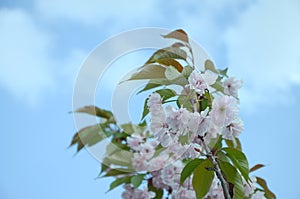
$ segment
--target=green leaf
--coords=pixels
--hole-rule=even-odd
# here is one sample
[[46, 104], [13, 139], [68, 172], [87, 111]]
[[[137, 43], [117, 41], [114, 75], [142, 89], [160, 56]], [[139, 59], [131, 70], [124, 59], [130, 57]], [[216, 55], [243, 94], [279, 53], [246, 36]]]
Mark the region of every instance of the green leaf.
[[108, 165], [110, 164], [105, 160], [105, 157], [103, 161], [101, 164], [101, 170], [99, 174], [100, 177], [102, 173], [106, 171], [109, 167]]
[[228, 69], [228, 68], [223, 69], [225, 70], [219, 70], [219, 73], [223, 76], [228, 77], [227, 73]]
[[162, 199], [163, 197], [163, 190], [161, 189], [156, 188], [151, 184], [153, 183], [148, 183], [148, 190], [154, 192], [156, 194], [154, 199]]
[[205, 159], [194, 171], [194, 175], [192, 181], [193, 187], [196, 193], [196, 195], [197, 199], [201, 199], [206, 195], [209, 190], [214, 177], [214, 172], [211, 170], [206, 169], [209, 168], [213, 168], [213, 165], [209, 159]]
[[[197, 102], [197, 96], [194, 90], [190, 90], [189, 88], [184, 88], [186, 89], [183, 89], [181, 95], [178, 97], [177, 101], [177, 105], [180, 109], [181, 106], [192, 112], [195, 111], [194, 108], [194, 102]], [[196, 103], [196, 107], [197, 109], [196, 112], [199, 108], [199, 103]]]
[[213, 85], [210, 86], [215, 89], [215, 90], [220, 92], [223, 93], [224, 93], [224, 88], [221, 82], [220, 81], [216, 81]]
[[181, 29], [177, 29], [177, 30], [171, 32], [166, 35], [163, 35], [164, 38], [171, 38], [186, 42], [187, 44], [189, 41], [189, 40], [188, 36], [185, 31]]
[[150, 80], [143, 89], [137, 92], [137, 94], [141, 93], [148, 90], [161, 86], [163, 86], [159, 83], [152, 83], [152, 81]]
[[[179, 62], [174, 59], [170, 58], [160, 57], [162, 58], [158, 58], [154, 59], [148, 61], [147, 64], [150, 63], [157, 63], [161, 64], [165, 66], [172, 66], [178, 70], [180, 72], [182, 72], [183, 68], [183, 67]], [[171, 55], [169, 54], [168, 54], [164, 52], [163, 55]]]
[[265, 165], [261, 164], [257, 164], [251, 168], [250, 171], [251, 172], [253, 172], [263, 167], [265, 167]]
[[72, 140], [70, 146], [77, 144], [77, 152], [79, 152], [85, 145], [90, 146], [91, 146], [101, 141], [108, 137], [103, 132], [101, 127], [99, 124], [95, 124], [97, 125], [94, 125], [83, 128], [80, 130], [74, 135]]
[[180, 182], [181, 186], [183, 184], [187, 177], [188, 178], [200, 164], [204, 162], [204, 159], [194, 159], [190, 161], [186, 164], [181, 173]]
[[151, 79], [164, 79], [165, 77], [165, 72], [166, 68], [164, 66], [156, 64], [147, 64], [140, 68], [140, 70], [132, 75], [128, 80], [134, 80]]
[[137, 174], [139, 175], [132, 176], [131, 180], [131, 184], [135, 187], [133, 188], [138, 188], [144, 179], [144, 178], [146, 174]]
[[194, 69], [190, 66], [188, 65], [184, 67], [182, 73], [183, 77], [184, 76], [187, 80]]
[[265, 195], [267, 199], [276, 199], [276, 197], [274, 193], [268, 188], [267, 183], [265, 180], [259, 177], [256, 177], [257, 183], [264, 189]]
[[219, 135], [215, 138], [211, 138], [209, 143], [209, 147], [212, 148], [212, 152], [214, 152], [222, 148], [222, 140], [223, 140], [221, 135]]
[[219, 163], [222, 171], [225, 175], [226, 180], [234, 185], [233, 192], [233, 199], [239, 199], [244, 198], [244, 187], [243, 182], [241, 176], [238, 171], [237, 171], [235, 167], [233, 167], [230, 163], [221, 161]]
[[133, 168], [132, 167], [132, 163], [133, 153], [130, 152], [122, 149], [120, 147], [113, 152], [109, 154], [111, 155], [107, 155], [107, 157], [112, 164], [121, 166], [126, 167], [129, 169]]
[[235, 148], [241, 151], [242, 151], [242, 148], [241, 143], [239, 139], [240, 138], [236, 138], [233, 140], [229, 140], [225, 139], [225, 141], [228, 146], [228, 147], [233, 148]]
[[176, 96], [177, 95], [176, 91], [175, 91], [172, 89], [161, 89], [154, 92], [158, 93], [163, 99], [163, 103], [164, 102], [169, 99]]
[[208, 59], [205, 61], [205, 65], [204, 63], [205, 70], [209, 70], [215, 73], [219, 74], [219, 72], [215, 67], [212, 61]]
[[239, 170], [246, 181], [250, 180], [249, 175], [249, 168], [248, 161], [244, 153], [241, 151], [237, 149], [233, 148], [223, 148], [222, 150], [226, 152], [226, 157], [227, 155], [235, 166]]
[[187, 53], [183, 50], [177, 47], [169, 47], [161, 49], [160, 49], [155, 52], [154, 53], [147, 61], [145, 64], [148, 65], [146, 64], [156, 63], [161, 64], [165, 66], [172, 66], [178, 70], [180, 72], [182, 72], [183, 68], [181, 64], [177, 61], [174, 59], [186, 60], [187, 56]]
[[111, 169], [107, 171], [105, 175], [101, 176], [104, 177], [108, 177], [122, 175], [126, 175], [130, 174], [132, 170], [130, 170], [123, 168], [114, 168], [116, 169]]
[[102, 109], [92, 105], [88, 106], [85, 106], [74, 111], [74, 112], [81, 113], [85, 113], [96, 116], [107, 119], [109, 121], [113, 123], [115, 122], [115, 120], [113, 116], [112, 112], [111, 112], [107, 110]]
[[202, 111], [204, 111], [208, 106], [211, 110], [212, 106], [212, 97], [208, 90], [205, 90], [205, 92], [203, 96], [203, 97], [200, 102], [202, 103], [201, 108]]
[[125, 184], [123, 183], [127, 184], [130, 183], [131, 176], [124, 176], [126, 177], [118, 178], [111, 183], [110, 186], [109, 190], [106, 192], [110, 191], [115, 188], [119, 186], [120, 185]]

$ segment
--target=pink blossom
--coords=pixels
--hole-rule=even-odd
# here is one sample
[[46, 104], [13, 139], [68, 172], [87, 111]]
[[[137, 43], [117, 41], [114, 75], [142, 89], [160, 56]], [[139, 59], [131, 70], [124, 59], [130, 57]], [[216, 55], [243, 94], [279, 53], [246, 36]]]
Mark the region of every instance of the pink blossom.
[[166, 185], [165, 185], [162, 180], [161, 176], [161, 172], [162, 171], [159, 170], [151, 172], [152, 176], [152, 182], [153, 186], [160, 189], [164, 189], [164, 188], [168, 189], [170, 187]]
[[147, 102], [147, 106], [150, 107], [157, 105], [162, 105], [162, 100], [161, 96], [157, 93], [152, 93], [149, 97], [148, 101]]
[[196, 196], [194, 191], [193, 190], [189, 190], [185, 188], [181, 187], [180, 189], [172, 194], [172, 199], [196, 199]]
[[135, 150], [139, 150], [141, 142], [142, 143], [143, 143], [143, 139], [142, 137], [137, 135], [138, 136], [133, 135], [132, 136], [128, 136], [126, 139], [127, 143], [129, 147]]
[[179, 185], [180, 175], [183, 168], [183, 165], [181, 161], [176, 161], [175, 163], [171, 164], [166, 167], [165, 166], [161, 172], [161, 175], [163, 183], [168, 185], [174, 189], [176, 187], [180, 188], [179, 187]]
[[239, 111], [238, 104], [237, 100], [233, 97], [229, 96], [222, 96], [213, 100], [212, 109], [210, 113], [211, 118], [213, 123], [219, 127], [223, 127], [228, 125], [234, 120], [235, 120]]
[[251, 197], [250, 199], [266, 199], [265, 195], [264, 197], [264, 192], [260, 191], [256, 191]]
[[238, 137], [238, 135], [242, 132], [244, 128], [243, 125], [243, 121], [241, 119], [237, 118], [228, 125], [223, 129], [222, 134], [223, 138], [230, 140], [232, 140], [236, 137]]
[[190, 84], [191, 89], [194, 89], [196, 93], [200, 94], [198, 95], [203, 95], [205, 91], [205, 89], [208, 89], [210, 85], [214, 84], [215, 83], [218, 76], [217, 74], [213, 73], [211, 73], [207, 71], [205, 73], [201, 74], [196, 71], [193, 71], [190, 75], [188, 79], [188, 80]]
[[198, 131], [201, 120], [203, 119], [198, 112], [193, 112], [195, 113], [191, 113], [190, 120], [189, 119], [188, 124], [187, 126], [189, 130], [190, 131], [194, 134], [196, 134]]
[[191, 114], [188, 110], [184, 108], [176, 109], [175, 108], [171, 106], [167, 106], [166, 109], [167, 116], [167, 120], [166, 121], [169, 127], [175, 131], [184, 131], [191, 116]]
[[212, 183], [209, 191], [206, 196], [207, 197], [211, 198], [212, 199], [224, 199], [223, 190], [219, 180], [216, 176], [215, 174], [215, 176]]
[[122, 198], [125, 199], [133, 199], [134, 193], [134, 189], [130, 184], [126, 184], [124, 187], [125, 190], [122, 194]]
[[152, 158], [154, 154], [155, 151], [153, 145], [150, 144], [152, 143], [147, 142], [140, 145], [140, 154], [146, 158], [148, 160]]
[[[208, 114], [209, 108], [204, 109], [206, 110], [200, 112], [200, 115], [199, 113], [197, 114], [194, 113], [194, 116], [190, 121], [188, 125], [188, 126], [191, 131], [196, 133], [197, 135], [204, 136], [204, 135], [208, 130], [210, 122], [210, 117], [209, 119]], [[197, 127], [195, 126], [196, 124], [197, 126]]]
[[193, 144], [185, 145], [186, 150], [184, 154], [183, 153], [184, 158], [189, 159], [187, 158], [191, 158], [193, 159], [199, 157], [199, 155], [200, 155], [198, 151], [201, 151], [202, 149], [202, 148], [199, 144], [195, 143], [191, 143]]
[[256, 181], [256, 177], [252, 176], [251, 177], [251, 182], [247, 183], [246, 180], [243, 179], [244, 188], [245, 192], [245, 196], [248, 197], [252, 194], [253, 194], [256, 188], [256, 184], [255, 186]]
[[175, 131], [170, 130], [166, 128], [163, 128], [163, 129], [154, 135], [158, 138], [158, 139], [163, 147], [167, 147], [173, 142], [171, 141], [175, 142], [177, 137], [177, 132]]
[[134, 194], [133, 199], [149, 199], [154, 198], [156, 194], [154, 192], [150, 191], [148, 191], [148, 190], [145, 186], [143, 190], [138, 189], [134, 191]]
[[134, 153], [134, 157], [132, 159], [132, 166], [138, 171], [143, 171], [147, 170], [147, 166], [148, 166], [147, 164], [146, 157], [139, 153]]
[[163, 110], [162, 104], [162, 100], [161, 96], [157, 93], [152, 93], [149, 98], [147, 102], [147, 104], [148, 108], [152, 115], [161, 116], [161, 115], [164, 111]]
[[239, 90], [242, 86], [242, 81], [235, 78], [235, 77], [231, 77], [227, 79], [223, 82], [224, 92], [225, 94], [230, 95], [237, 98], [238, 96], [238, 88]]
[[158, 116], [152, 115], [151, 119], [150, 128], [152, 132], [157, 133], [163, 129], [163, 128], [167, 128], [167, 126], [165, 120], [166, 120], [164, 112], [160, 115], [156, 115]]
[[148, 171], [152, 172], [153, 171], [161, 170], [165, 165], [167, 161], [169, 158], [170, 157], [166, 154], [162, 154], [158, 156], [153, 158], [149, 161]]

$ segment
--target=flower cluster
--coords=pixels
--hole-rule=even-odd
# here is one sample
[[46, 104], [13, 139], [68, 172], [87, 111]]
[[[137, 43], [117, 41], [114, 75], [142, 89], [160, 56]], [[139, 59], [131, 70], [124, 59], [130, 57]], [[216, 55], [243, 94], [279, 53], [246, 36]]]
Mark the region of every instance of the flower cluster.
[[[130, 123], [119, 125], [111, 112], [97, 107], [90, 106], [79, 109], [76, 111], [95, 115], [101, 118], [100, 123], [80, 130], [73, 138], [71, 145], [78, 143], [78, 151], [84, 146], [91, 146], [109, 137], [106, 154], [102, 164], [102, 177], [113, 177], [117, 178], [110, 185], [110, 190], [124, 183], [124, 191], [121, 198], [128, 199], [160, 199], [164, 198], [181, 199], [229, 199], [234, 198], [257, 199], [276, 199], [276, 197], [269, 189], [262, 178], [250, 175], [250, 173], [264, 166], [260, 164], [256, 165], [250, 169], [246, 156], [243, 152], [239, 136], [244, 128], [243, 122], [239, 117], [239, 98], [238, 91], [242, 86], [242, 81], [234, 77], [228, 77], [227, 69], [218, 70], [210, 60], [205, 60], [203, 72], [195, 69], [193, 52], [187, 34], [182, 30], [176, 30], [162, 37], [178, 40], [172, 46], [157, 50], [149, 59], [129, 80], [143, 79], [149, 80], [147, 85], [140, 92], [154, 90], [145, 101], [142, 119], [138, 125]], [[175, 90], [171, 85], [175, 85], [182, 89]], [[185, 62], [185, 66], [181, 65]]]
[[[177, 109], [169, 104], [164, 110], [162, 103], [162, 98], [157, 92], [150, 95], [147, 105], [151, 114], [151, 125], [150, 123], [151, 130], [158, 139], [162, 146], [166, 147], [170, 145], [170, 143], [178, 142], [178, 137], [188, 134], [191, 142], [198, 136], [207, 136], [207, 138], [215, 138], [219, 135], [228, 140], [232, 140], [240, 134], [243, 130], [243, 122], [238, 116], [239, 110], [237, 96], [237, 91], [240, 87], [240, 84], [228, 83], [225, 85], [230, 85], [230, 92], [228, 95], [217, 96], [213, 101], [211, 109], [210, 111], [208, 107], [206, 109], [199, 112], [192, 112], [183, 107]], [[199, 101], [209, 86], [215, 83], [217, 76], [207, 73], [203, 74], [193, 71], [189, 78], [189, 85], [197, 94]], [[234, 78], [230, 78], [230, 81], [235, 82], [241, 82]], [[234, 96], [229, 94], [234, 92]]]

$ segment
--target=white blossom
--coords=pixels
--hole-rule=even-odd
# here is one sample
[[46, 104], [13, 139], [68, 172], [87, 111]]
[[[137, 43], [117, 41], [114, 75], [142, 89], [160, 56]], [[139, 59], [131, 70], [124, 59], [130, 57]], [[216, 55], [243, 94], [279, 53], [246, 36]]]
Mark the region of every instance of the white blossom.
[[230, 140], [233, 140], [234, 138], [239, 136], [239, 135], [244, 129], [243, 121], [239, 118], [237, 118], [228, 125], [223, 129], [222, 134], [223, 138]]
[[238, 104], [237, 100], [233, 97], [229, 96], [221, 96], [221, 97], [214, 99], [213, 103], [212, 104], [212, 109], [210, 113], [211, 118], [213, 123], [217, 126], [219, 127], [223, 127], [228, 125], [234, 120], [235, 120], [239, 111]]
[[145, 186], [143, 190], [137, 189], [134, 191], [133, 199], [149, 199], [154, 198], [156, 194], [154, 192], [150, 191], [148, 191], [148, 190]]
[[149, 161], [148, 168], [147, 168], [149, 172], [161, 170], [165, 165], [166, 164], [168, 159], [169, 159], [169, 156], [166, 154], [160, 154], [160, 155], [153, 158]]
[[242, 81], [235, 78], [235, 77], [231, 77], [227, 79], [223, 82], [224, 92], [225, 94], [230, 95], [237, 98], [238, 96], [238, 89], [240, 89], [241, 88], [243, 83], [242, 82]]
[[247, 181], [243, 178], [244, 189], [245, 191], [245, 196], [248, 197], [252, 194], [253, 194], [256, 188], [256, 185], [255, 184], [257, 180], [256, 181], [256, 177], [252, 176], [251, 177], [250, 176], [251, 182], [245, 182]]
[[189, 190], [183, 187], [180, 187], [180, 189], [172, 194], [172, 199], [196, 199], [195, 191], [193, 190]]
[[146, 158], [148, 160], [152, 158], [155, 152], [155, 150], [152, 144], [148, 142], [141, 144], [140, 147], [140, 154]]
[[143, 138], [141, 136], [137, 135], [131, 135], [133, 136], [128, 136], [126, 139], [127, 143], [130, 148], [135, 150], [139, 150], [141, 142], [142, 144], [143, 142]]
[[147, 163], [146, 159], [147, 161], [146, 157], [139, 153], [134, 153], [134, 155], [132, 159], [132, 166], [138, 171], [143, 171], [147, 170]]
[[162, 105], [162, 100], [161, 96], [157, 93], [152, 93], [149, 97], [148, 102], [147, 100], [147, 104], [149, 111], [150, 113], [151, 111], [151, 114], [156, 116], [160, 116], [162, 117], [161, 113], [162, 114], [164, 113]]
[[224, 196], [222, 187], [219, 180], [216, 176], [217, 175], [215, 175], [211, 185], [210, 189], [205, 198], [209, 197], [211, 199], [222, 199], [226, 198]]
[[122, 199], [133, 199], [134, 195], [134, 189], [130, 184], [126, 184], [124, 187], [125, 191], [123, 192], [121, 196], [122, 196]]
[[188, 79], [189, 83], [191, 88], [195, 90], [195, 92], [199, 94], [199, 95], [203, 95], [205, 91], [205, 89], [209, 89], [209, 86], [215, 83], [218, 77], [218, 75], [217, 74], [206, 71], [206, 72], [202, 74], [194, 70], [190, 75]]
[[256, 191], [251, 197], [250, 199], [266, 199], [265, 195], [264, 197], [264, 192], [260, 191]]

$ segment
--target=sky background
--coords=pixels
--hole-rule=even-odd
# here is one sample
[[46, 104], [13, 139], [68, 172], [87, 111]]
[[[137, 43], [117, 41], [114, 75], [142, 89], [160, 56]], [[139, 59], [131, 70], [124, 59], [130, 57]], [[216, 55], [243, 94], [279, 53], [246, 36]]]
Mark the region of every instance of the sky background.
[[[299, 183], [300, 173], [298, 169], [300, 163], [298, 146], [300, 137], [299, 130], [300, 119], [299, 115], [300, 85], [300, 2], [296, 0], [281, 1], [261, 0], [250, 1], [230, 0], [201, 1], [197, 0], [185, 1], [181, 0], [167, 1], [143, 1], [135, 0], [129, 1], [63, 0], [0, 0], [0, 104], [1, 134], [0, 155], [1, 159], [0, 170], [0, 199], [41, 199], [120, 198], [121, 188], [106, 194], [111, 179], [94, 180], [100, 169], [99, 163], [85, 150], [74, 156], [75, 148], [67, 149], [71, 139], [76, 130], [72, 115], [67, 113], [72, 109], [72, 96], [74, 83], [82, 62], [95, 47], [106, 39], [121, 32], [135, 28], [150, 27], [159, 27], [171, 29], [183, 28], [196, 41], [203, 46], [219, 68], [229, 67], [229, 74], [243, 79], [245, 85], [241, 91], [241, 116], [245, 123], [245, 132], [240, 136], [250, 164], [262, 163], [268, 166], [255, 173], [268, 181], [269, 186], [279, 198], [290, 199], [300, 199]], [[111, 78], [103, 88], [97, 88], [101, 95], [96, 101], [99, 106], [109, 108], [111, 91], [114, 87], [115, 78]], [[127, 64], [135, 65], [139, 59], [143, 63], [147, 58], [140, 54], [125, 60]]]

